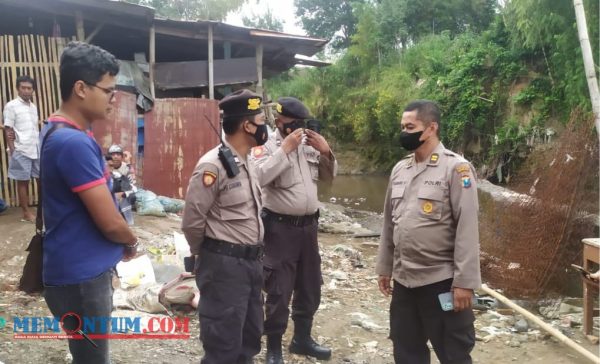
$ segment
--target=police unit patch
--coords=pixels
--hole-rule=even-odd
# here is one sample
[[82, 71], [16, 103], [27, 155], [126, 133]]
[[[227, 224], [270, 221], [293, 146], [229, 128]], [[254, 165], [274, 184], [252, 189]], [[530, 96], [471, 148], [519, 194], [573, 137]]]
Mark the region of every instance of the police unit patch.
[[203, 175], [203, 183], [205, 187], [211, 187], [215, 182], [217, 178], [216, 174], [212, 172], [208, 171], [205, 171]]
[[461, 179], [463, 188], [470, 188], [471, 186], [471, 178], [468, 176], [462, 176]]
[[253, 149], [253, 155], [255, 158], [259, 158], [265, 156], [265, 150], [264, 146], [258, 146], [254, 148]]
[[422, 209], [425, 214], [430, 214], [433, 210], [433, 204], [429, 201], [427, 201], [423, 203]]

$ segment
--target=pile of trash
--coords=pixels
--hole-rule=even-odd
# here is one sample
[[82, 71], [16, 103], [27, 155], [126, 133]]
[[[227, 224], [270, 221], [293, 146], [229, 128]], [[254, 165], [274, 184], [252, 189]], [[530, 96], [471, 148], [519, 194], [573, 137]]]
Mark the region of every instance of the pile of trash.
[[374, 235], [374, 232], [366, 228], [346, 214], [344, 213], [345, 208], [342, 206], [331, 204], [322, 204], [320, 208], [319, 228], [319, 232], [335, 234], [363, 235], [367, 236]]
[[163, 196], [158, 196], [154, 193], [147, 190], [140, 189], [135, 193], [136, 199], [136, 210], [139, 215], [147, 215], [161, 217], [165, 217], [169, 213], [177, 214], [182, 212], [184, 207], [185, 202], [183, 200], [171, 198]]
[[116, 308], [127, 309], [149, 313], [169, 313], [175, 311], [191, 312], [197, 308], [200, 296], [193, 275], [184, 271], [183, 258], [191, 255], [187, 242], [182, 234], [173, 231], [172, 239], [165, 239], [167, 243], [160, 246], [154, 246], [147, 249], [149, 254], [139, 256], [127, 262], [119, 262], [116, 267], [121, 286], [114, 291], [113, 300]]

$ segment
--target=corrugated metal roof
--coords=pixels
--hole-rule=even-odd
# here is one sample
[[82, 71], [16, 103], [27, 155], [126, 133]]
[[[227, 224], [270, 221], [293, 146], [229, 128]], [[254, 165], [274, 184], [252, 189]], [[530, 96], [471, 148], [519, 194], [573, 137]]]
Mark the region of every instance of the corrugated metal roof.
[[233, 42], [238, 41], [244, 43], [249, 43], [256, 44], [260, 38], [269, 42], [263, 43], [265, 48], [282, 49], [286, 50], [290, 53], [295, 53], [304, 55], [310, 57], [322, 50], [324, 46], [328, 43], [328, 40], [284, 33], [266, 30], [242, 27], [214, 21], [184, 21], [156, 18], [157, 32], [173, 35], [178, 31], [181, 31], [181, 36], [192, 38], [206, 38], [208, 33], [208, 26], [212, 24], [214, 39], [221, 39], [225, 38]]

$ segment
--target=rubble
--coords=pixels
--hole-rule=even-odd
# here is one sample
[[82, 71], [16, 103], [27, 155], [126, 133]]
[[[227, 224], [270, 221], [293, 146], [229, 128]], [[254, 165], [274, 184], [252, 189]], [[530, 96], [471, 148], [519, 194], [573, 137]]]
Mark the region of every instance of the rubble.
[[[314, 333], [318, 342], [328, 345], [334, 350], [333, 363], [393, 364], [392, 344], [389, 339], [389, 300], [378, 291], [374, 268], [378, 242], [370, 238], [357, 239], [349, 235], [319, 234], [322, 260], [323, 285], [321, 305], [315, 319]], [[114, 304], [119, 308], [112, 316], [139, 316], [146, 319], [166, 314], [186, 315], [190, 318], [191, 340], [164, 340], [158, 345], [152, 340], [116, 340], [112, 349], [113, 363], [161, 362], [156, 358], [168, 358], [171, 363], [197, 362], [203, 353], [197, 338], [199, 330], [196, 313], [183, 311], [176, 305], [159, 305], [157, 289], [182, 273], [181, 257], [187, 254], [178, 235], [173, 234], [173, 224], [167, 218], [136, 218], [135, 234], [141, 239], [142, 250], [151, 264], [155, 280], [148, 285], [141, 282], [128, 290], [115, 290]], [[568, 350], [552, 342], [550, 337], [511, 309], [507, 309], [490, 297], [482, 296], [478, 299], [481, 309], [475, 311], [476, 317], [475, 325], [477, 342], [474, 351], [474, 362], [496, 363], [509, 362], [513, 357], [515, 362], [526, 362], [522, 355], [533, 348], [546, 357], [539, 362], [561, 362], [581, 362], [566, 359]], [[546, 321], [557, 327], [564, 323], [563, 332], [587, 343], [580, 324], [582, 318], [578, 301], [565, 298], [540, 302], [523, 301], [518, 304], [542, 315]], [[11, 288], [0, 292], [0, 316], [9, 317], [13, 315], [37, 315], [44, 316], [48, 314], [42, 297], [27, 296]], [[17, 362], [31, 346], [31, 342], [6, 340], [12, 334], [0, 331], [0, 361]], [[12, 254], [2, 261], [4, 269], [0, 268], [0, 284], [13, 286], [17, 283], [23, 254]], [[64, 362], [66, 345], [36, 343], [50, 353], [42, 355], [36, 352], [32, 358], [40, 362]], [[353, 224], [357, 222], [335, 206], [324, 214], [332, 221]], [[290, 354], [285, 350], [284, 355], [286, 363], [295, 364], [317, 363], [317, 361]], [[185, 301], [194, 293], [188, 289], [180, 291], [175, 300]], [[285, 347], [289, 343], [293, 330], [293, 321], [284, 337]], [[265, 344], [255, 362], [264, 362]], [[594, 319], [596, 341], [600, 318]], [[169, 229], [155, 226], [159, 220]], [[3, 306], [4, 302], [10, 303], [10, 308]], [[152, 314], [143, 311], [161, 312]]]
[[529, 326], [528, 322], [524, 319], [520, 319], [522, 320], [519, 320], [515, 323], [514, 328], [517, 332], [521, 333], [526, 332], [529, 330]]
[[368, 331], [378, 331], [384, 328], [373, 322], [371, 318], [367, 315], [363, 313], [359, 312], [354, 312], [349, 315], [352, 317], [351, 324], [362, 328]]
[[332, 234], [369, 235], [375, 234], [374, 232], [364, 227], [343, 212], [345, 208], [330, 204], [322, 204], [320, 208], [319, 228], [319, 232]]

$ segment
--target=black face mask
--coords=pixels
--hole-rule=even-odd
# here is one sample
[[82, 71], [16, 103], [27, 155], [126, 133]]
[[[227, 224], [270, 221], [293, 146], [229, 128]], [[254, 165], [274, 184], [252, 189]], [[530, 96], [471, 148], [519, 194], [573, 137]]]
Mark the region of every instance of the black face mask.
[[254, 134], [250, 134], [255, 138], [257, 145], [258, 146], [264, 145], [267, 142], [268, 138], [268, 129], [266, 124], [264, 124], [260, 125], [250, 121], [250, 123], [256, 126], [257, 128]]
[[405, 149], [409, 151], [413, 151], [420, 147], [425, 141], [419, 140], [423, 133], [423, 131], [416, 132], [410, 133], [404, 131], [400, 133], [400, 140], [401, 146]]
[[294, 131], [301, 128], [305, 128], [306, 127], [305, 123], [306, 124], [304, 120], [300, 119], [297, 119], [282, 125], [282, 133], [286, 136], [290, 134]]

